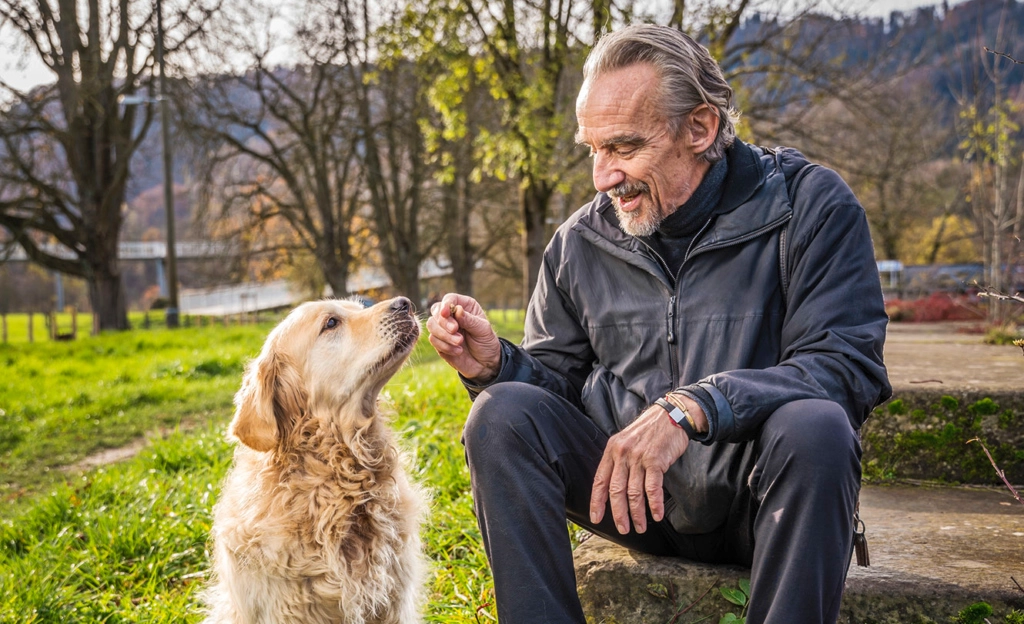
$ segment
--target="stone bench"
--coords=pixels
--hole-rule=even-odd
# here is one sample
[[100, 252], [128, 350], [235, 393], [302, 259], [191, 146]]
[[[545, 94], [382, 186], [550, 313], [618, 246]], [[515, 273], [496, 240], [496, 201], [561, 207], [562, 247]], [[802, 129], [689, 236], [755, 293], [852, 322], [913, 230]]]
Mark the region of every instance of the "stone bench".
[[[866, 525], [872, 565], [866, 569], [851, 565], [839, 622], [854, 624], [911, 624], [931, 622], [945, 623], [970, 604], [984, 600], [994, 608], [993, 624], [1013, 609], [1024, 609], [1024, 591], [1017, 587], [1011, 577], [1024, 584], [1024, 508], [1003, 489], [983, 488], [892, 486], [865, 486], [861, 498], [861, 515]], [[718, 588], [736, 587], [740, 578], [749, 577], [749, 571], [740, 567], [703, 565], [672, 558], [661, 558], [632, 552], [593, 536], [578, 547], [574, 555], [580, 595], [588, 621], [596, 624], [717, 622], [727, 612], [739, 613], [740, 609], [725, 601]], [[689, 605], [693, 606], [683, 615], [675, 617]]]

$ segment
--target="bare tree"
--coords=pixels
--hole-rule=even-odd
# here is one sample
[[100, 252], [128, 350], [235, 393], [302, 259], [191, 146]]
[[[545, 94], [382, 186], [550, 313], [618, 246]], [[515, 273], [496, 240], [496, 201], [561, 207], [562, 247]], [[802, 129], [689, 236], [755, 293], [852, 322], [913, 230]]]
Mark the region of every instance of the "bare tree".
[[[301, 21], [310, 15], [306, 9], [293, 29], [289, 48], [298, 56], [296, 67], [275, 67], [269, 59], [280, 43], [277, 33], [264, 38], [243, 36], [255, 24], [268, 24], [278, 16], [275, 7], [253, 7], [238, 12], [242, 23], [233, 47], [220, 51], [243, 66], [238, 75], [214, 74], [196, 79], [180, 100], [182, 124], [202, 147], [208, 166], [201, 167], [201, 215], [216, 218], [218, 235], [240, 241], [245, 249], [291, 246], [309, 251], [324, 279], [337, 296], [345, 296], [354, 256], [353, 239], [361, 206], [361, 177], [356, 151], [359, 147], [350, 78], [336, 62], [342, 57], [342, 46], [329, 40], [332, 22], [313, 28]], [[266, 235], [275, 231], [275, 223], [287, 223], [287, 234], [277, 227], [276, 237]]]
[[962, 196], [944, 197], [932, 184], [925, 170], [933, 163], [943, 159], [943, 151], [953, 138], [952, 128], [934, 124], [939, 95], [928, 87], [916, 88], [904, 86], [901, 80], [862, 84], [855, 102], [832, 99], [805, 116], [800, 141], [805, 152], [839, 170], [855, 190], [866, 210], [878, 250], [883, 258], [906, 260], [915, 225], [941, 215], [952, 215]]
[[[36, 55], [53, 73], [56, 83], [25, 92], [0, 82], [0, 96], [9, 101], [0, 112], [0, 224], [26, 252], [32, 261], [51, 269], [83, 278], [89, 283], [90, 301], [100, 329], [124, 329], [128, 327], [125, 296], [116, 255], [130, 161], [152, 121], [152, 111], [119, 105], [120, 98], [151, 86], [152, 44], [155, 28], [152, 6], [120, 0], [0, 0], [0, 25], [8, 25], [21, 35], [24, 53]], [[217, 5], [187, 0], [173, 11], [166, 50], [170, 55], [197, 36]]]
[[[971, 215], [980, 234], [984, 254], [986, 286], [997, 291], [1003, 291], [1007, 284], [1007, 272], [1020, 254], [1020, 236], [1024, 223], [1024, 162], [1015, 137], [1020, 129], [1019, 120], [1024, 109], [1020, 102], [1020, 93], [1009, 93], [1009, 76], [1017, 64], [1010, 56], [989, 54], [980, 43], [960, 64], [964, 68], [961, 90], [957, 97], [960, 108], [960, 147], [972, 170], [969, 188]], [[996, 50], [1005, 50], [1015, 37], [1009, 22], [1008, 8], [1004, 6], [998, 16], [993, 42]], [[1008, 309], [1002, 300], [993, 299], [990, 304], [990, 320], [1002, 322]], [[986, 39], [985, 25], [982, 20], [977, 27], [977, 42]]]
[[441, 236], [437, 228], [428, 227], [427, 212], [436, 205], [428, 202], [426, 196], [433, 177], [421, 124], [429, 113], [423, 78], [402, 53], [388, 53], [386, 40], [389, 34], [402, 27], [402, 4], [388, 4], [366, 0], [325, 0], [345, 9], [344, 65], [352, 85], [361, 150], [360, 157], [382, 263], [396, 290], [418, 303], [422, 300], [420, 289], [419, 268], [423, 260], [432, 254]]

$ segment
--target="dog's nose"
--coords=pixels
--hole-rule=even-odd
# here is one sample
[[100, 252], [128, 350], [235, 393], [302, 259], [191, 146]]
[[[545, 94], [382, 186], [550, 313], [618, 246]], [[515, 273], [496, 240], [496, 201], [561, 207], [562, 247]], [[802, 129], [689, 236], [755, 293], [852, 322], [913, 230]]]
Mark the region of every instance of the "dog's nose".
[[412, 303], [407, 297], [396, 297], [391, 303], [390, 310], [395, 313], [399, 313], [408, 314], [412, 308]]

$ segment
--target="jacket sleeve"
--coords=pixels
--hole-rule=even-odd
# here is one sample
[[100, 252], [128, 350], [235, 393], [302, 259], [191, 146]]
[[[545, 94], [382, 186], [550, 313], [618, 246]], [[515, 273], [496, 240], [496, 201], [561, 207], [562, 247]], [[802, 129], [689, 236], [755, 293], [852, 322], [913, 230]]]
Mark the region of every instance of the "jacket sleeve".
[[716, 421], [710, 423], [708, 441], [738, 441], [752, 438], [765, 419], [779, 407], [795, 400], [813, 398], [833, 400], [844, 408], [853, 427], [859, 429], [874, 407], [892, 395], [882, 357], [887, 320], [866, 215], [850, 190], [835, 173], [822, 168], [822, 176], [832, 176], [809, 186], [825, 191], [796, 200], [826, 202], [826, 209], [795, 205], [793, 213], [818, 215], [814, 222], [802, 224], [798, 215], [790, 222], [789, 285], [781, 334], [781, 360], [776, 366], [759, 370], [736, 370], [713, 375], [698, 382], [715, 402]]
[[556, 267], [565, 266], [559, 259], [562, 239], [556, 235], [546, 250], [538, 281], [528, 306], [522, 347], [501, 338], [502, 348], [501, 367], [496, 378], [485, 384], [479, 384], [465, 378], [461, 379], [472, 399], [489, 386], [500, 382], [517, 381], [543, 387], [566, 399], [582, 410], [581, 393], [595, 358], [590, 343], [573, 305], [557, 284]]

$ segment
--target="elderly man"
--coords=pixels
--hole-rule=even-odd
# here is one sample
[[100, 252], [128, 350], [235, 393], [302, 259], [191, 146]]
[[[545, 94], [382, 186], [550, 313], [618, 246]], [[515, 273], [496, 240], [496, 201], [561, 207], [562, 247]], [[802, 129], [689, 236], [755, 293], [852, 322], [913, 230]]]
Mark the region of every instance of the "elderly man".
[[732, 91], [706, 49], [674, 29], [639, 24], [603, 37], [589, 56], [577, 105], [578, 143], [590, 149], [597, 196], [563, 223], [546, 249], [537, 288], [530, 302], [521, 347], [498, 338], [477, 301], [459, 294], [446, 294], [427, 320], [433, 347], [461, 376], [475, 402], [463, 433], [477, 516], [494, 577], [499, 618], [503, 624], [585, 622], [576, 588], [566, 518], [614, 542], [649, 553], [752, 566], [748, 621], [794, 624], [836, 621], [851, 553], [855, 507], [860, 484], [859, 428], [873, 407], [891, 394], [881, 356], [886, 319], [865, 213], [848, 187], [833, 171], [809, 163], [795, 150], [756, 148], [735, 139]]

